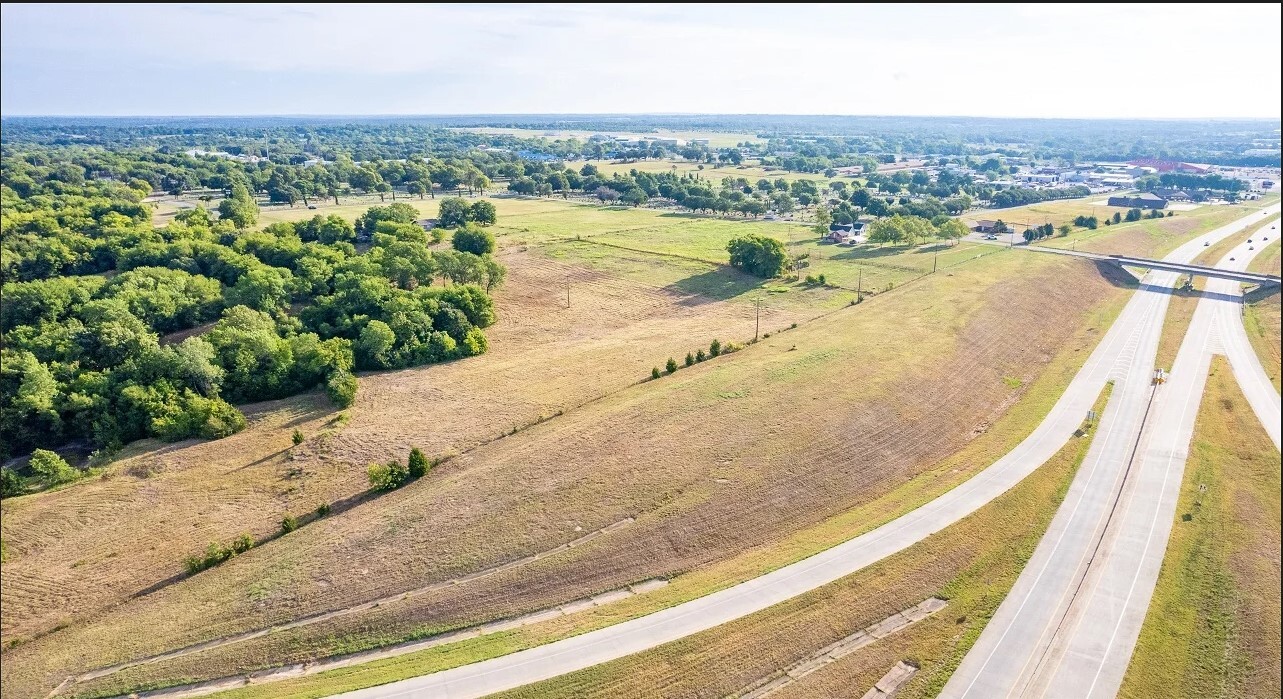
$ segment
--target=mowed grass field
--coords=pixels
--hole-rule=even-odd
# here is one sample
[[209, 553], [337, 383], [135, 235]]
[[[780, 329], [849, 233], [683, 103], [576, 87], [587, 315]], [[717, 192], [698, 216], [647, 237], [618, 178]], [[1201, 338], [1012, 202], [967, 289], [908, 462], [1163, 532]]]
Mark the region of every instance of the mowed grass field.
[[[730, 356], [616, 393], [449, 461], [423, 481], [312, 524], [213, 569], [8, 652], [4, 689], [19, 696], [45, 693], [68, 673], [343, 606], [547, 550], [595, 529], [635, 516], [636, 522], [563, 555], [549, 557], [520, 570], [453, 587], [409, 602], [388, 627], [351, 625], [342, 633], [357, 638], [463, 625], [546, 606], [650, 577], [675, 575], [759, 547], [886, 493], [980, 434], [1009, 407], [1099, 305], [1126, 293], [1072, 261], [997, 254], [926, 279], [911, 289], [828, 315]], [[415, 389], [420, 380], [385, 373], [386, 389], [407, 391], [376, 410], [357, 405], [350, 423], [331, 438], [330, 456], [351, 487], [360, 487], [367, 455], [394, 453], [439, 430], [440, 413], [423, 413], [413, 396], [449, 403], [454, 383]], [[323, 653], [337, 642], [332, 634], [228, 659], [227, 666], [203, 658], [194, 677], [277, 658]], [[694, 350], [711, 339], [705, 329], [683, 331], [659, 322], [666, 341]], [[536, 375], [561, 369], [542, 356], [521, 366]], [[320, 448], [310, 446], [301, 467], [322, 463]], [[609, 367], [605, 356], [600, 366], [566, 371], [576, 377]], [[14, 563], [36, 554], [36, 546], [21, 546]], [[173, 683], [175, 675], [159, 673], [148, 681]], [[648, 364], [660, 364], [671, 352], [660, 350]], [[136, 484], [154, 498], [156, 483]], [[362, 390], [374, 401], [386, 391]], [[497, 391], [521, 390], [498, 381]]]
[[[1038, 243], [1049, 247], [1068, 248], [1097, 253], [1160, 257], [1170, 252], [1195, 235], [1228, 223], [1251, 211], [1262, 208], [1278, 201], [1278, 195], [1271, 194], [1257, 200], [1230, 205], [1206, 205], [1190, 211], [1179, 211], [1168, 217], [1121, 223], [1109, 226], [1100, 225], [1096, 230], [1077, 228], [1067, 237], [1056, 236]], [[1099, 201], [1100, 194], [1092, 198], [1060, 202], [1067, 210], [1065, 215], [1072, 219], [1070, 206], [1079, 207], [1084, 202]]]
[[910, 660], [920, 671], [897, 697], [935, 697], [1014, 582], [1050, 522], [1090, 444], [1091, 434], [1071, 441], [1029, 478], [962, 521], [895, 555], [840, 580], [757, 613], [658, 648], [553, 679], [495, 695], [507, 699], [568, 697], [650, 697], [676, 699], [731, 695], [762, 680], [780, 676], [788, 668], [830, 644], [932, 596], [949, 601], [947, 607], [935, 615], [833, 662], [772, 695], [781, 697], [862, 696], [899, 660]]
[[[1262, 296], [1254, 295], [1255, 300], [1244, 306], [1244, 323], [1250, 341], [1257, 353], [1266, 372], [1273, 382], [1276, 390], [1280, 389], [1280, 365], [1283, 360], [1283, 354], [1280, 349], [1281, 341], [1281, 319], [1280, 290], [1276, 286], [1272, 292]], [[1248, 266], [1251, 271], [1280, 275], [1283, 271], [1280, 252], [1280, 244], [1277, 230], [1269, 230], [1270, 243]]]
[[1242, 394], [1224, 357], [1215, 357], [1199, 412], [1173, 529], [1151, 604], [1119, 696], [1129, 698], [1166, 696], [1277, 697], [1280, 692], [1280, 458]]
[[1039, 202], [1022, 206], [999, 209], [983, 209], [970, 211], [957, 217], [969, 226], [980, 220], [1002, 220], [1019, 232], [1026, 228], [1050, 223], [1057, 227], [1065, 223], [1072, 223], [1073, 219], [1079, 216], [1096, 216], [1102, 222], [1117, 212], [1125, 216], [1127, 209], [1123, 207], [1113, 207], [1100, 203], [1109, 197], [1105, 194], [1093, 194], [1088, 197]]

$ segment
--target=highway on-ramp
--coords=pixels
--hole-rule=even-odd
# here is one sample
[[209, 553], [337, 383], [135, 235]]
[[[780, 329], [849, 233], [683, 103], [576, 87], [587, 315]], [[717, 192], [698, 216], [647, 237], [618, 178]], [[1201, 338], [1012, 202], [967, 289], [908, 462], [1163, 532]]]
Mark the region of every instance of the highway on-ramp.
[[[1018, 483], [1062, 447], [1081, 423], [1107, 380], [1131, 377], [1146, 351], [1152, 365], [1154, 347], [1169, 297], [1159, 290], [1144, 287], [1133, 297], [1043, 422], [1017, 447], [976, 476], [925, 505], [867, 533], [778, 570], [712, 594], [649, 615], [553, 643], [445, 671], [343, 694], [348, 699], [381, 699], [429, 697], [451, 699], [479, 697], [568, 673], [655, 647], [754, 613], [843, 577], [899, 551], [958, 521]], [[1097, 432], [1124, 431], [1140, 420], [1135, 415], [1136, 396], [1128, 395], [1125, 410], [1116, 406], [1122, 401], [1117, 389]], [[1260, 216], [1256, 215], [1199, 237], [1191, 246], [1227, 237]], [[1170, 285], [1176, 276], [1169, 273], [1161, 282]]]
[[[1005, 697], [1113, 697], [1120, 686], [1156, 581], [1174, 514], [1185, 459], [1216, 336], [1215, 321], [1226, 313], [1218, 304], [1237, 314], [1237, 282], [1208, 280], [1208, 293], [1200, 302], [1167, 384], [1151, 384], [1160, 326], [1149, 328], [1133, 358], [1135, 363], [1122, 374], [1092, 446], [1062, 506], [1020, 577], [940, 696], [991, 699]], [[1277, 205], [1185, 244], [1166, 259], [1188, 263], [1209, 243], [1235, 233], [1279, 210]], [[1172, 272], [1150, 272], [1137, 298], [1162, 294], [1176, 277]], [[1278, 415], [1278, 396], [1265, 379], [1274, 397], [1274, 416]], [[1245, 351], [1255, 358], [1244, 337]]]

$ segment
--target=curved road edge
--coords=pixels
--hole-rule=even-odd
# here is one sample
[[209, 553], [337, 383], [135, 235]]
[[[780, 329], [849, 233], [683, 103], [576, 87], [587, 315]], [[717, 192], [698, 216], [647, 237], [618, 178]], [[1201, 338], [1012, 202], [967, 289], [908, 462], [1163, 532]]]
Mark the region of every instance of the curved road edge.
[[[395, 697], [446, 697], [453, 699], [479, 697], [579, 670], [655, 647], [754, 613], [843, 577], [895, 553], [960, 520], [1018, 483], [1058, 451], [1070, 438], [1123, 357], [1136, 349], [1136, 328], [1153, 324], [1153, 294], [1136, 293], [1044, 420], [1023, 442], [988, 468], [938, 498], [874, 530], [778, 570], [712, 594], [626, 622], [523, 651], [427, 675], [342, 694], [347, 699], [389, 699]], [[1242, 228], [1224, 227], [1195, 239], [1194, 243], [1221, 239]], [[1256, 213], [1232, 225], [1258, 220]]]

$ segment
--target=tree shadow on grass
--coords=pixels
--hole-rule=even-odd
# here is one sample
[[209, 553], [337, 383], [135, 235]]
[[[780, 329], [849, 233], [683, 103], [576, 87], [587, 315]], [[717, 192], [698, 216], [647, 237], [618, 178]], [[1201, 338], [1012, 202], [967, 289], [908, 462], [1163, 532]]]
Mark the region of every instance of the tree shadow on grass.
[[725, 301], [762, 288], [765, 280], [738, 271], [729, 267], [721, 267], [682, 279], [665, 287], [664, 290], [683, 296], [681, 304], [691, 306], [720, 301]]
[[907, 248], [899, 246], [892, 246], [873, 248], [865, 246], [851, 248], [834, 254], [826, 259], [835, 260], [853, 261], [872, 260], [901, 255], [911, 251]]

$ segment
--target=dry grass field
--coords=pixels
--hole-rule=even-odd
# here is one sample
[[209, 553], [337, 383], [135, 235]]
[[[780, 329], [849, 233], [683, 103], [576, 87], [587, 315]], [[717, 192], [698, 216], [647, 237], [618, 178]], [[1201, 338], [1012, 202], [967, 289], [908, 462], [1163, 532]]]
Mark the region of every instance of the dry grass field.
[[[1276, 287], [1272, 292], [1256, 299], [1244, 307], [1244, 321], [1248, 336], [1276, 390], [1280, 389], [1281, 364], [1283, 360], [1281, 349], [1281, 319], [1280, 290]], [[1253, 260], [1249, 268], [1253, 271], [1281, 275], [1280, 244], [1277, 231], [1271, 231], [1272, 243]]]
[[[4, 689], [21, 697], [46, 692], [68, 673], [345, 606], [540, 552], [631, 515], [637, 522], [564, 555], [550, 557], [519, 571], [462, 584], [407, 604], [387, 630], [448, 628], [537, 608], [650, 577], [675, 575], [757, 547], [885, 493], [975, 437], [1013, 402], [1096, 305], [1124, 293], [1073, 261], [997, 255], [929, 278], [911, 288], [800, 326], [731, 356], [628, 389], [452, 459], [423, 481], [331, 516], [208, 571], [6, 653]], [[297, 467], [308, 481], [309, 510], [323, 481], [352, 493], [363, 486], [363, 464], [421, 443], [435, 451], [457, 447], [459, 425], [475, 426], [482, 439], [508, 427], [504, 404], [530, 390], [575, 392], [576, 383], [596, 373], [640, 377], [643, 368], [684, 352], [660, 349], [671, 345], [694, 349], [711, 339], [706, 320], [682, 327], [668, 319], [625, 331], [671, 344], [649, 346], [632, 334], [622, 344], [647, 356], [631, 368], [609, 351], [581, 351], [589, 363], [558, 366], [545, 350], [513, 359], [516, 374], [494, 380], [498, 366], [483, 372], [493, 395], [454, 396], [473, 362], [503, 359], [501, 323], [491, 355], [453, 365], [380, 375], [367, 381], [349, 424], [324, 441], [305, 442], [297, 459], [267, 461], [274, 474]], [[52, 539], [30, 546], [17, 537], [9, 545], [14, 565], [37, 581], [51, 570], [92, 582], [102, 564], [70, 568], [71, 545], [55, 559]], [[134, 566], [160, 578], [177, 570], [176, 547], [141, 544], [121, 558], [151, 560]], [[231, 660], [237, 665], [334, 649], [334, 636]], [[271, 528], [291, 502], [270, 491], [254, 491], [262, 527]], [[95, 532], [116, 527], [137, 502], [109, 507], [115, 518], [94, 523]], [[166, 534], [205, 520], [200, 512], [183, 513], [183, 522], [152, 527]], [[195, 451], [181, 457], [181, 471], [209, 470]], [[348, 625], [345, 634], [376, 635], [382, 624]], [[599, 323], [621, 312], [605, 305], [586, 311]], [[51, 623], [61, 596], [46, 593], [44, 620]], [[704, 303], [692, 308], [747, 310], [747, 305]], [[200, 661], [200, 671], [219, 675], [220, 665]], [[457, 381], [432, 385], [439, 369]], [[536, 404], [546, 415], [562, 402]], [[97, 483], [63, 491], [92, 493]], [[747, 331], [751, 317], [734, 316]], [[6, 512], [6, 542], [14, 519]], [[520, 373], [535, 377], [522, 389]], [[205, 496], [220, 507], [226, 496]], [[204, 544], [208, 530], [190, 541]], [[135, 487], [156, 488], [149, 478]], [[85, 535], [83, 544], [104, 551]]]
[[[501, 256], [510, 269], [510, 281], [497, 295], [501, 322], [490, 332], [491, 352], [467, 361], [364, 376], [347, 425], [335, 425], [335, 412], [324, 398], [312, 395], [249, 407], [252, 428], [224, 440], [167, 445], [140, 443], [99, 479], [56, 492], [5, 501], [3, 531], [8, 553], [3, 584], [5, 642], [42, 631], [123, 600], [180, 572], [181, 557], [246, 530], [258, 537], [269, 535], [286, 512], [302, 515], [322, 503], [335, 503], [363, 491], [366, 463], [403, 455], [412, 443], [439, 457], [458, 452], [647, 377], [651, 367], [717, 336], [728, 342], [752, 338], [755, 312], [751, 304], [718, 300], [559, 263], [539, 254], [512, 249]], [[764, 306], [762, 324], [767, 329], [785, 326], [819, 313], [829, 292], [798, 290], [788, 296], [795, 303]], [[752, 288], [750, 278], [706, 266], [690, 274], [718, 276], [726, 286]], [[296, 426], [310, 439], [292, 448], [288, 436]], [[564, 287], [572, 283], [572, 306], [566, 309]]]
[[[1145, 219], [1108, 226], [1101, 225], [1096, 230], [1076, 229], [1068, 236], [1051, 238], [1037, 244], [1052, 247], [1076, 249], [1095, 253], [1161, 257], [1196, 235], [1233, 221], [1247, 212], [1256, 210], [1278, 201], [1278, 195], [1268, 195], [1262, 199], [1233, 205], [1202, 206], [1192, 211], [1175, 212], [1173, 216], [1159, 219]], [[1083, 202], [1100, 201], [1098, 196], [1094, 198], [1050, 203], [1060, 204], [1072, 211], [1083, 206]]]
[[1224, 358], [1216, 357], [1197, 420], [1173, 530], [1151, 604], [1119, 696], [1129, 698], [1167, 696], [1278, 697], [1280, 690], [1280, 468], [1278, 454], [1242, 395]]
[[948, 606], [938, 614], [876, 642], [789, 685], [772, 697], [860, 697], [899, 659], [919, 666], [918, 676], [901, 690], [900, 697], [934, 696], [972, 644], [1020, 572], [1049, 523], [1091, 441], [1090, 435], [1071, 441], [1043, 467], [1013, 489], [955, 525], [864, 570], [769, 609], [658, 648], [558, 678], [497, 695], [506, 699], [643, 696], [670, 699], [724, 696], [775, 675], [827, 645], [932, 595], [948, 600]]

